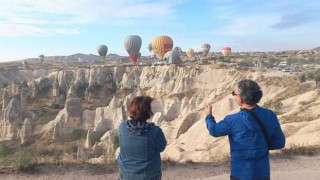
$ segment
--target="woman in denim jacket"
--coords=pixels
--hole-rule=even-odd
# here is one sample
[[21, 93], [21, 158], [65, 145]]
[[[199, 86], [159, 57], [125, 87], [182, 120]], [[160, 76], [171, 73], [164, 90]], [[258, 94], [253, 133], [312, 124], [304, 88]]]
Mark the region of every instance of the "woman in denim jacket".
[[117, 159], [119, 167], [119, 172], [120, 180], [161, 180], [162, 173], [161, 170], [161, 161], [160, 152], [164, 151], [167, 143], [163, 132], [160, 128], [153, 123], [146, 122], [153, 114], [151, 110], [151, 103], [153, 99], [148, 96], [139, 96], [134, 98], [130, 105], [130, 115], [129, 115], [131, 119], [121, 123], [119, 127], [119, 131], [120, 153]]

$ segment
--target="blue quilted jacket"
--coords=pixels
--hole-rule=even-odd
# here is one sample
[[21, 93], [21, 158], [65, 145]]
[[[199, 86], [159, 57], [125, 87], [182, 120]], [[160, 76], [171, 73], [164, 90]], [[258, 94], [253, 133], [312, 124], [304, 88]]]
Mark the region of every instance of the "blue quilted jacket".
[[[231, 155], [231, 176], [236, 178], [248, 180], [270, 177], [269, 150], [266, 141], [258, 123], [248, 112], [242, 110], [237, 113], [227, 116], [221, 121], [217, 123], [212, 115], [208, 115], [206, 118], [206, 122], [209, 132], [212, 136], [217, 137], [228, 135], [229, 139]], [[257, 106], [252, 110], [260, 119], [265, 127], [272, 143], [270, 149], [279, 149], [285, 147], [285, 137], [275, 113], [268, 109]]]

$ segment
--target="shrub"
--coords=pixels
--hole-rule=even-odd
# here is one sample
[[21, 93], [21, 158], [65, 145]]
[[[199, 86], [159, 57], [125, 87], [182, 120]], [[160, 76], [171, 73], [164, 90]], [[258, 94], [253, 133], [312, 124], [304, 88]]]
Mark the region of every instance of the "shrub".
[[320, 87], [320, 74], [316, 74], [315, 77], [316, 87]]
[[53, 152], [53, 159], [55, 162], [59, 162], [61, 160], [61, 156], [63, 152], [64, 151], [55, 149]]
[[115, 140], [114, 138], [115, 142], [114, 140], [114, 146], [116, 150], [119, 146], [119, 136], [115, 136]]
[[312, 80], [313, 80], [315, 76], [315, 72], [311, 71], [308, 71], [306, 74], [307, 79]]
[[90, 152], [88, 157], [91, 158], [97, 158], [105, 154], [105, 150], [104, 147], [100, 146], [98, 146], [92, 149], [94, 150]]
[[306, 78], [305, 73], [304, 75], [303, 73], [299, 75], [299, 81], [302, 83], [306, 81]]
[[281, 150], [284, 154], [291, 155], [312, 155], [314, 154], [314, 150], [312, 148], [308, 148], [300, 144], [296, 145], [297, 144], [290, 144], [290, 147], [285, 149]]
[[52, 150], [44, 149], [42, 150], [41, 150], [37, 153], [41, 156], [52, 156], [53, 155], [53, 151]]
[[263, 106], [263, 107], [271, 109], [277, 114], [280, 114], [281, 113], [281, 109], [283, 105], [281, 101], [278, 99], [277, 100], [273, 100], [275, 101], [270, 100], [264, 103]]
[[19, 152], [16, 160], [14, 160], [13, 168], [18, 171], [28, 171], [32, 170], [35, 164], [36, 164], [35, 157], [35, 152], [31, 149], [27, 149], [29, 150], [26, 150]]
[[11, 149], [7, 146], [5, 145], [1, 145], [0, 148], [0, 158], [5, 157], [11, 154], [12, 153]]
[[29, 156], [24, 156], [26, 155], [22, 156], [21, 155], [20, 160], [17, 165], [13, 168], [19, 171], [28, 171], [32, 169], [34, 165], [32, 162], [32, 158]]
[[78, 146], [74, 145], [70, 146], [66, 151], [68, 153], [77, 153], [78, 151]]
[[59, 104], [53, 104], [52, 103], [51, 108], [56, 109], [60, 109], [61, 108]]

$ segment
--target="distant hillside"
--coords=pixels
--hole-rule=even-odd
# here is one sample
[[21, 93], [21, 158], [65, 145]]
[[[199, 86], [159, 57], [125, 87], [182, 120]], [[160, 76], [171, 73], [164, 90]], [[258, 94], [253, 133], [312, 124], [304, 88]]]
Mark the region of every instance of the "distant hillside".
[[319, 50], [320, 52], [320, 46], [318, 47], [317, 47], [311, 50]]
[[[77, 53], [72, 55], [66, 56], [45, 56], [44, 61], [58, 62], [62, 61], [75, 62], [81, 60], [79, 61], [86, 62], [93, 62], [100, 61], [100, 56], [99, 56], [92, 54], [85, 54]], [[108, 60], [117, 60], [122, 57], [116, 54], [110, 54], [105, 58]], [[39, 59], [37, 58], [29, 58], [25, 59], [22, 60], [26, 60], [28, 62], [32, 62], [39, 61]]]

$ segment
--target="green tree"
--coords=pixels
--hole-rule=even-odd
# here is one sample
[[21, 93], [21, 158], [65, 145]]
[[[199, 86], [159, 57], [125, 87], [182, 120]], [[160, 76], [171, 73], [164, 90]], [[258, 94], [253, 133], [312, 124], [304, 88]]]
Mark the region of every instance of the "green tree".
[[291, 58], [287, 58], [286, 61], [288, 64], [289, 65], [294, 64], [298, 62], [298, 59], [295, 57], [289, 57]]
[[313, 71], [308, 71], [306, 74], [307, 79], [312, 80], [315, 78], [315, 72]]
[[299, 75], [299, 81], [302, 83], [306, 81], [306, 78], [305, 73], [304, 75], [303, 73]]
[[277, 59], [272, 57], [272, 58], [269, 59], [269, 61], [271, 64], [275, 64], [273, 63], [280, 61]]
[[315, 58], [313, 57], [308, 57], [307, 61], [309, 62], [307, 63], [314, 63], [315, 62]]
[[320, 87], [320, 74], [316, 74], [315, 77], [316, 87]]
[[0, 148], [0, 158], [5, 157], [10, 154], [12, 153], [12, 151], [9, 147], [5, 145], [1, 145]]

